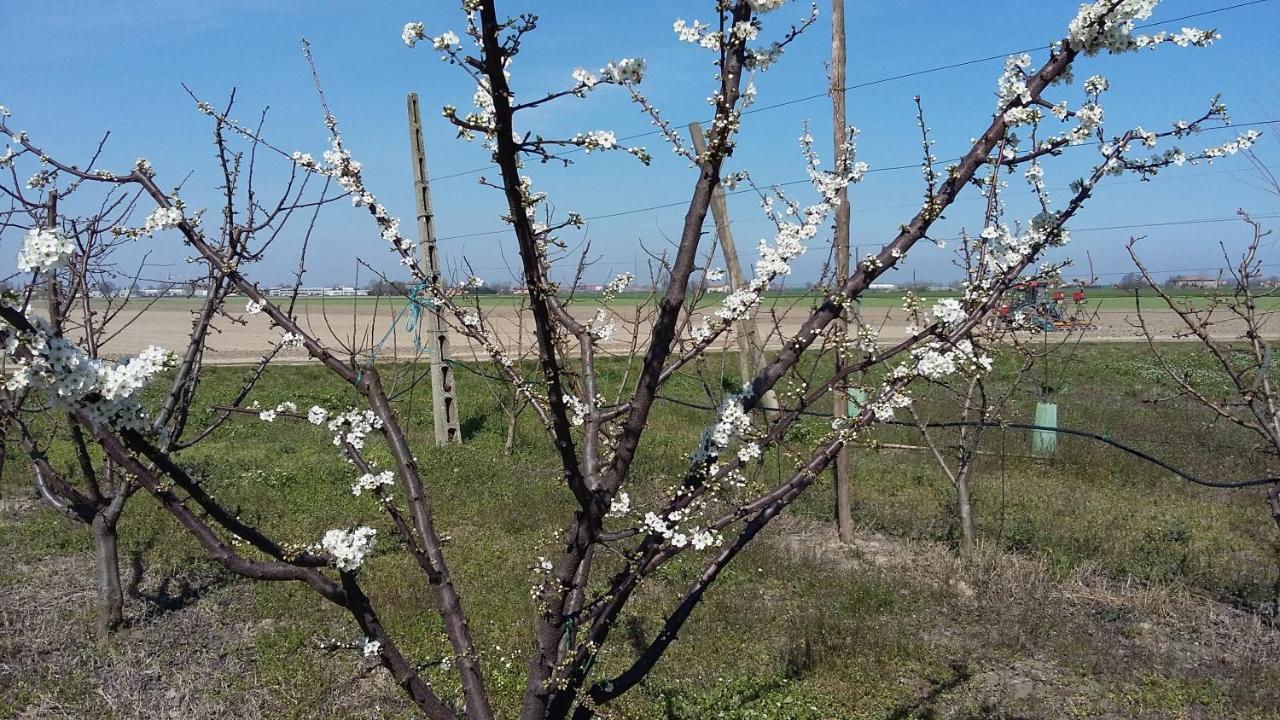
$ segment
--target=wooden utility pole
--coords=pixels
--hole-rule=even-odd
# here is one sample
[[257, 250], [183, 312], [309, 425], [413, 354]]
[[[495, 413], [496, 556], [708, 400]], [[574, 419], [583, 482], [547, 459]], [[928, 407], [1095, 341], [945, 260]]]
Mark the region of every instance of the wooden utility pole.
[[[731, 292], [738, 290], [746, 285], [730, 224], [723, 187], [718, 183], [714, 189], [710, 203], [718, 237], [725, 260]], [[751, 379], [765, 366], [764, 345], [759, 335], [754, 319], [749, 316], [739, 320], [736, 331], [740, 373], [744, 383]], [[699, 122], [695, 121], [689, 124], [689, 130], [695, 152], [701, 155], [706, 151], [705, 136]], [[778, 407], [774, 390], [769, 390], [761, 400], [761, 407], [773, 412]]]
[[[832, 22], [831, 93], [833, 104], [833, 136], [838, 170], [844, 171], [845, 145], [847, 141], [846, 114], [846, 46], [844, 0], [832, 0]], [[840, 540], [849, 544], [853, 539], [851, 501], [848, 472], [848, 445], [842, 445], [833, 464], [837, 525]], [[847, 281], [850, 271], [850, 212], [847, 189], [842, 189], [835, 215], [834, 242], [837, 287], [841, 287]], [[849, 331], [846, 308], [836, 322], [837, 348], [835, 366], [837, 374], [845, 369], [844, 354]], [[835, 385], [833, 395], [833, 413], [836, 418], [847, 418], [849, 395], [847, 382], [841, 381]]]
[[[425, 337], [430, 372], [435, 441], [439, 445], [462, 442], [458, 418], [458, 408], [452, 368], [449, 362], [449, 345], [446, 327], [440, 307], [433, 307], [421, 315], [426, 327], [420, 326], [414, 329]], [[424, 145], [417, 93], [408, 93], [407, 106], [420, 248], [423, 268], [432, 287], [440, 287], [440, 270]], [[416, 295], [410, 302], [418, 302]]]

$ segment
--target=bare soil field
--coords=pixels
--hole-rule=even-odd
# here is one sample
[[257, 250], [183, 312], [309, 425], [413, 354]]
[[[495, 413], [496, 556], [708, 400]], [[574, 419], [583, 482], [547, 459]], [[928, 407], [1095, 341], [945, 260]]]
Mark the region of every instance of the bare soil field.
[[[335, 302], [328, 304], [300, 304], [297, 309], [304, 328], [319, 336], [322, 342], [350, 348], [359, 356], [366, 356], [371, 347], [379, 346], [377, 357], [408, 359], [418, 354], [407, 314], [399, 316], [401, 303]], [[158, 302], [120, 331], [105, 347], [106, 355], [131, 356], [151, 344], [171, 349], [184, 348], [190, 331], [193, 303], [180, 302]], [[214, 364], [242, 364], [255, 362], [277, 342], [281, 334], [264, 314], [242, 316], [235, 322], [222, 318], [217, 322], [207, 361]], [[501, 341], [510, 355], [520, 356], [532, 346], [532, 320], [529, 314], [507, 304], [483, 309], [490, 333]], [[1103, 309], [1096, 312], [1095, 328], [1084, 332], [1085, 341], [1129, 341], [1141, 339], [1134, 310]], [[769, 329], [768, 346], [778, 348], [784, 339], [793, 336], [808, 313], [807, 304], [787, 307], [780, 304], [757, 317], [762, 330]], [[650, 321], [648, 308], [623, 306], [615, 311], [616, 335], [603, 346], [607, 353], [626, 354], [632, 345], [635, 328], [645, 334]], [[862, 310], [863, 320], [880, 328], [881, 342], [891, 342], [905, 338], [907, 322], [901, 309], [869, 308]], [[1184, 328], [1175, 314], [1167, 310], [1143, 310], [1144, 319], [1158, 340], [1177, 340]], [[482, 349], [460, 333], [450, 331], [453, 357], [471, 361], [486, 357]], [[1213, 326], [1223, 339], [1241, 336], [1240, 322], [1225, 321]], [[279, 360], [306, 361], [306, 352], [299, 349], [283, 351]], [[571, 310], [584, 322], [594, 315], [595, 307], [584, 305]], [[725, 337], [725, 349], [737, 348], [732, 337]]]

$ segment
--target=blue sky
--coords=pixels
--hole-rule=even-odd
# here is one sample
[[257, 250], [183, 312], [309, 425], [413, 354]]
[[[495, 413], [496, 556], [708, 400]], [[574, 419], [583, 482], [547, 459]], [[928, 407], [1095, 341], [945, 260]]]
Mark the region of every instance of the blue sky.
[[[451, 268], [466, 258], [486, 280], [511, 280], [515, 246], [509, 234], [468, 235], [501, 229], [502, 198], [476, 182], [480, 173], [443, 177], [487, 165], [483, 148], [459, 141], [437, 111], [445, 103], [469, 107], [473, 88], [460, 70], [441, 62], [426, 44], [410, 51], [398, 38], [405, 21], [422, 20], [430, 34], [463, 27], [453, 0], [367, 2], [214, 0], [208, 2], [50, 0], [6, 3], [7, 47], [0, 62], [0, 102], [14, 111], [11, 121], [58, 158], [83, 158], [109, 129], [107, 166], [125, 169], [139, 156], [150, 158], [165, 186], [187, 179], [183, 196], [194, 207], [216, 204], [217, 169], [212, 160], [209, 119], [196, 112], [181, 83], [217, 106], [236, 87], [240, 119], [251, 121], [269, 105], [265, 135], [286, 148], [321, 154], [327, 139], [298, 38], [310, 38], [328, 98], [371, 189], [411, 230], [413, 212], [403, 96], [413, 90], [421, 95], [442, 254]], [[1214, 93], [1222, 93], [1237, 123], [1280, 119], [1279, 44], [1280, 0], [1274, 0], [1190, 20], [1184, 24], [1217, 28], [1225, 37], [1210, 49], [1178, 49], [1085, 59], [1075, 69], [1077, 84], [1052, 96], [1079, 102], [1082, 79], [1098, 72], [1112, 80], [1104, 105], [1112, 132], [1135, 123], [1154, 130], [1200, 113]], [[513, 85], [522, 98], [565, 87], [574, 67], [598, 68], [611, 59], [639, 55], [650, 63], [643, 90], [679, 126], [708, 114], [705, 98], [715, 86], [709, 52], [677, 42], [670, 26], [677, 17], [708, 19], [711, 1], [611, 2], [502, 2], [499, 12], [535, 11], [543, 18], [512, 67]], [[1280, 213], [1280, 199], [1257, 189], [1248, 161], [1237, 156], [1215, 164], [1170, 171], [1149, 183], [1113, 179], [1076, 221], [1075, 239], [1062, 255], [1086, 262], [1107, 282], [1132, 269], [1122, 245], [1131, 234], [1147, 235], [1143, 252], [1156, 269], [1189, 270], [1220, 266], [1219, 240], [1237, 248], [1247, 239], [1239, 223], [1207, 223], [1113, 230], [1088, 229], [1231, 216], [1240, 206], [1259, 214]], [[853, 85], [926, 68], [1045, 45], [1062, 35], [1077, 3], [1045, 0], [850, 2], [848, 82]], [[858, 156], [874, 169], [916, 163], [921, 153], [912, 97], [921, 94], [940, 158], [956, 157], [989, 121], [999, 60], [854, 89], [848, 95], [850, 123], [862, 129]], [[656, 161], [648, 169], [625, 155], [578, 155], [570, 168], [530, 165], [528, 172], [559, 209], [594, 216], [686, 200], [696, 174], [654, 135], [630, 142], [650, 146]], [[796, 141], [806, 119], [829, 152], [830, 101], [820, 98], [748, 115], [732, 169], [748, 168], [759, 183], [787, 182], [805, 176]], [[595, 263], [589, 280], [643, 267], [645, 248], [659, 250], [679, 233], [683, 206], [593, 220], [586, 231], [563, 236], [573, 244], [590, 238]], [[308, 284], [351, 283], [356, 277], [355, 256], [395, 274], [395, 264], [366, 216], [342, 204], [322, 213]], [[853, 242], [865, 251], [886, 241], [920, 204], [919, 169], [874, 172], [853, 189]], [[593, 129], [612, 129], [620, 138], [653, 129], [618, 89], [607, 88], [584, 100], [572, 99], [521, 116], [522, 128], [560, 136]], [[830, 43], [825, 6], [822, 19], [757, 81], [762, 106], [824, 92]], [[169, 235], [129, 250], [135, 260], [150, 251], [148, 277], [183, 276], [185, 250]], [[757, 204], [746, 195], [729, 199], [738, 246], [749, 252], [769, 230]], [[955, 278], [950, 246], [914, 254], [896, 278]], [[944, 238], [981, 225], [981, 202], [970, 196], [953, 207], [934, 233]], [[283, 281], [293, 270], [296, 242], [289, 238], [254, 273], [264, 283]], [[1078, 149], [1046, 166], [1049, 188], [1064, 188], [1092, 153]], [[1165, 0], [1153, 21], [1235, 5], [1240, 0]], [[812, 279], [826, 257], [822, 236], [797, 265], [792, 283]], [[1280, 124], [1268, 126], [1258, 149], [1267, 165], [1280, 166]], [[766, 17], [766, 36], [808, 11], [807, 4], [795, 3]], [[1225, 140], [1233, 133], [1218, 131], [1183, 144], [1188, 149]], [[1026, 195], [1010, 194], [1011, 219], [1029, 213]], [[0, 268], [12, 268], [15, 239], [5, 237]], [[1263, 259], [1280, 273], [1280, 250], [1269, 248]], [[1016, 175], [1010, 193], [1025, 189]]]

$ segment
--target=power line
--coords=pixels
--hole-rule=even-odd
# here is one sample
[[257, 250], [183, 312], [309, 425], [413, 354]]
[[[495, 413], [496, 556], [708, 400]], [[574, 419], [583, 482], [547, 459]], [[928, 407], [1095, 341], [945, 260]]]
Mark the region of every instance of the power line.
[[[671, 208], [687, 206], [688, 200], [676, 201], [588, 216], [582, 219], [589, 221], [601, 220]], [[497, 235], [509, 232], [509, 228], [450, 235], [437, 238], [438, 241], [454, 240]], [[1204, 128], [1204, 131], [1223, 129], [1231, 129], [1261, 125], [1279, 124], [1280, 120], [1265, 120]], [[911, 169], [918, 170], [921, 166], [919, 162], [869, 169], [865, 174], [899, 171]], [[767, 187], [785, 187], [809, 183], [808, 178], [770, 184]], [[732, 196], [757, 192], [753, 187], [726, 192], [726, 196]], [[936, 162], [943, 164], [959, 161], [959, 157]], [[1087, 145], [1069, 146], [1065, 149], [1085, 147], [1092, 147]], [[877, 208], [863, 208], [864, 211]]]
[[[1043, 49], [1043, 45], [946, 64], [856, 83], [845, 87], [845, 91], [857, 90], [906, 79], [1003, 59], [1013, 55], [1032, 52]], [[1144, 29], [1165, 25], [1265, 3], [1272, 0], [1249, 0], [1231, 5], [1136, 26], [1135, 29]], [[743, 114], [753, 114], [829, 97], [829, 91], [822, 92], [747, 109]], [[486, 171], [497, 166], [491, 163], [486, 166], [439, 176], [432, 178], [433, 183]], [[655, 129], [618, 138], [619, 143], [660, 134], [661, 130]], [[562, 154], [578, 153], [582, 149], [577, 147], [566, 150]], [[706, 124], [712, 121], [702, 120]]]

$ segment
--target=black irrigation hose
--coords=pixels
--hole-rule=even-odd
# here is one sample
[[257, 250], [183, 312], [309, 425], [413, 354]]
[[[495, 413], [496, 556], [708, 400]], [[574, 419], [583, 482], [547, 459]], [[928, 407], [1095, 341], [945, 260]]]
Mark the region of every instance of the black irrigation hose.
[[[1104, 435], [1087, 431], [1023, 423], [984, 421], [962, 421], [917, 423], [902, 421], [883, 421], [879, 424], [909, 427], [944, 428], [979, 427], [1051, 432], [1093, 440], [1107, 445], [1164, 469], [1184, 480], [1200, 486], [1221, 489], [1239, 489], [1280, 483], [1280, 477], [1262, 477], [1237, 481], [1216, 481], [1199, 478], [1149, 454]], [[716, 408], [664, 396], [658, 394], [657, 399], [691, 408], [714, 411]], [[832, 418], [831, 414], [801, 410], [798, 414], [817, 417]]]
[[[1015, 422], [973, 421], [956, 421], [932, 423], [915, 423], [903, 421], [883, 421], [879, 424], [907, 427], [946, 428], [979, 427], [1051, 432], [1088, 439], [1104, 444], [1157, 466], [1188, 482], [1205, 487], [1220, 489], [1239, 489], [1280, 483], [1280, 477], [1274, 476], [1261, 477], [1237, 481], [1222, 481], [1208, 480], [1195, 476], [1145, 452], [1101, 434], [1088, 431]], [[694, 409], [714, 412], [717, 408], [657, 394], [656, 399]], [[461, 362], [450, 360], [450, 364], [467, 369], [494, 380], [504, 381], [504, 379], [490, 376], [475, 371]], [[825, 413], [802, 410], [797, 413], [806, 416], [830, 418], [835, 416]]]
[[1236, 489], [1280, 483], [1280, 477], [1261, 477], [1247, 480], [1224, 482], [1203, 479], [1192, 475], [1156, 457], [1101, 434], [1067, 428], [1053, 427], [1022, 423], [983, 421], [960, 421], [918, 424], [902, 421], [887, 421], [882, 424], [915, 427], [943, 428], [970, 427], [1005, 428], [1036, 431], [1045, 431], [1084, 438], [1100, 442], [1158, 466], [1191, 483], [1205, 487], [1225, 489]]

